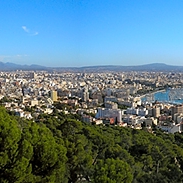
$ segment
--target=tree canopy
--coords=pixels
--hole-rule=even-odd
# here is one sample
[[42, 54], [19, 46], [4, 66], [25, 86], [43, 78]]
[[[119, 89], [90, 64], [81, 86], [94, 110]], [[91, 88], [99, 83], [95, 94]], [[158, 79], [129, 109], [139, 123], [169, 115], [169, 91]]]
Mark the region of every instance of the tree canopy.
[[166, 183], [170, 182], [172, 183], [183, 182], [183, 134], [166, 134], [160, 131], [153, 134], [147, 132], [143, 130], [136, 130], [128, 128], [123, 128], [115, 126], [98, 126], [85, 123], [80, 121], [79, 117], [76, 115], [60, 113], [56, 112], [50, 115], [44, 115], [40, 116], [41, 122], [35, 122], [27, 120], [11, 115], [2, 107], [0, 107], [0, 182], [5, 183], [60, 183], [92, 182], [103, 183], [139, 183], [147, 182], [154, 183], [161, 182]]

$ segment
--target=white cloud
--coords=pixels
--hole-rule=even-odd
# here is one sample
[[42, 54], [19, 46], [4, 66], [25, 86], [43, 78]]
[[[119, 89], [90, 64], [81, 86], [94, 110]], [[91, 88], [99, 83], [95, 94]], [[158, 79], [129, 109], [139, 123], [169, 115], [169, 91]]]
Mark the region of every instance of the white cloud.
[[36, 32], [33, 34], [31, 35], [35, 36], [39, 34], [40, 33]]
[[28, 30], [26, 26], [22, 26], [22, 28], [25, 32], [29, 33], [29, 28]]
[[29, 30], [26, 26], [22, 26], [22, 29], [27, 33], [32, 36], [35, 36], [39, 34], [37, 31], [33, 31]]

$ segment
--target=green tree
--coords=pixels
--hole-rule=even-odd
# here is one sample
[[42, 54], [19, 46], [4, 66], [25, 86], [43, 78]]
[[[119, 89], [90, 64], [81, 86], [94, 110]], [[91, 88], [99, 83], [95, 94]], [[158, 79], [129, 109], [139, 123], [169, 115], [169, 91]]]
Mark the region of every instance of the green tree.
[[32, 169], [32, 173], [29, 177], [28, 175], [26, 182], [57, 182], [65, 182], [66, 180], [65, 178], [66, 168], [65, 164], [67, 159], [66, 158], [66, 150], [61, 144], [57, 144], [51, 132], [44, 124], [38, 125], [32, 122], [30, 127], [24, 129], [24, 138], [29, 140], [33, 147], [33, 155], [31, 158], [30, 162]]
[[91, 147], [90, 143], [87, 138], [83, 135], [82, 128], [83, 126], [81, 122], [71, 119], [67, 119], [59, 128], [61, 129], [63, 136], [63, 137], [65, 144], [66, 149], [67, 147], [67, 156], [68, 160], [67, 163], [69, 176], [68, 174], [69, 181], [67, 182], [74, 183], [83, 178], [89, 180], [89, 175], [91, 174], [92, 164]]
[[21, 133], [21, 129], [17, 122], [17, 121], [12, 118], [6, 113], [5, 109], [1, 107], [0, 110], [0, 182], [5, 182], [14, 183], [23, 182], [23, 181], [26, 176], [27, 175], [31, 173], [31, 167], [29, 163], [31, 157], [33, 153], [33, 149], [31, 145], [27, 140], [22, 138]]
[[129, 165], [125, 162], [121, 160], [117, 159], [108, 159], [104, 160], [99, 160], [95, 166], [95, 169], [93, 177], [93, 182], [106, 183], [131, 183], [133, 179], [132, 171]]

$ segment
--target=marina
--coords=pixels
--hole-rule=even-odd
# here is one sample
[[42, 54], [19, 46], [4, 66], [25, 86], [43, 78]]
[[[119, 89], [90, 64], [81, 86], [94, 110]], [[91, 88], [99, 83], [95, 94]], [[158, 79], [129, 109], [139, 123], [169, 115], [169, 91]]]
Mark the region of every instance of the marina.
[[179, 104], [183, 103], [183, 88], [168, 88], [167, 90], [163, 90], [149, 94], [146, 94], [143, 98], [142, 96], [142, 101], [147, 102], [153, 102], [157, 101], [167, 103], [172, 103]]

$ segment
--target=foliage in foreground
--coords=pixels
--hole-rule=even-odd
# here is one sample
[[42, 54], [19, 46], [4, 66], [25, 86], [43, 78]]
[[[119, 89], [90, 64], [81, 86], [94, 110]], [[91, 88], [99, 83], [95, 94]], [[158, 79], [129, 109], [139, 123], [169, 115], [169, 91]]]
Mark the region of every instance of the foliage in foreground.
[[147, 182], [154, 183], [183, 182], [183, 134], [170, 135], [157, 131], [155, 135], [142, 130], [136, 130], [112, 126], [110, 127], [89, 125], [78, 121], [76, 115], [68, 115], [57, 113], [53, 115], [41, 115], [41, 123], [36, 123], [31, 121], [25, 120], [9, 115], [4, 108], [0, 108], [0, 182], [5, 183], [30, 183], [34, 182], [41, 183], [65, 183], [86, 182], [109, 183], [139, 183]]

